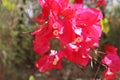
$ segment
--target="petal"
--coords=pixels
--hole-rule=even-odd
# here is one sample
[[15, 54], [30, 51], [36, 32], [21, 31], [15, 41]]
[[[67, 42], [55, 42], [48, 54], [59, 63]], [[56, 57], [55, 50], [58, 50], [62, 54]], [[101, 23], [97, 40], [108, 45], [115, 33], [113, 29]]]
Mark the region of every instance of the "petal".
[[75, 10], [69, 9], [65, 9], [61, 14], [64, 18], [65, 19], [69, 20], [70, 19], [76, 17], [75, 12]]
[[40, 55], [42, 55], [46, 53], [46, 51], [47, 53], [50, 48], [50, 43], [47, 41], [49, 40], [43, 39], [40, 40], [35, 40], [33, 41], [34, 47], [33, 46], [34, 51]]
[[83, 0], [75, 0], [75, 3], [83, 4]]
[[90, 26], [97, 23], [97, 22], [101, 20], [99, 19], [102, 19], [102, 13], [98, 10], [92, 8], [89, 8], [81, 10], [77, 11], [80, 13], [77, 15], [76, 23], [77, 21], [77, 25], [82, 26]]
[[97, 7], [100, 7], [107, 4], [105, 0], [98, 0], [97, 5]]
[[71, 45], [66, 46], [65, 50], [64, 48], [65, 57], [66, 59], [77, 64], [79, 64], [83, 66], [87, 66], [88, 63], [90, 59], [89, 55], [85, 52], [81, 52], [77, 46], [71, 44]]
[[107, 54], [117, 54], [117, 48], [116, 48], [113, 46], [108, 45], [104, 45], [104, 48]]
[[116, 76], [116, 73], [113, 72], [109, 69], [111, 68], [107, 68], [103, 73], [104, 77], [105, 80], [114, 80]]
[[44, 5], [46, 0], [39, 0], [39, 4], [43, 7], [43, 5]]
[[75, 39], [76, 36], [73, 29], [72, 28], [71, 24], [72, 26], [72, 24], [68, 22], [64, 22], [63, 34], [61, 35], [60, 36], [60, 40], [63, 44], [67, 44], [71, 42]]
[[119, 72], [120, 70], [120, 66], [119, 68], [120, 64], [120, 57], [117, 55], [111, 54], [107, 54], [102, 60], [102, 62], [108, 66], [109, 66], [110, 69], [115, 72]]
[[41, 24], [46, 23], [44, 22], [48, 20], [48, 17], [42, 14], [39, 14], [39, 16], [35, 17], [34, 20], [37, 21], [38, 24]]
[[68, 6], [69, 0], [58, 0], [62, 9], [66, 8]]
[[39, 70], [41, 72], [49, 71], [54, 68], [61, 69], [62, 67], [61, 63], [62, 59], [62, 54], [60, 53], [56, 53], [56, 51], [52, 50], [50, 54], [42, 56], [41, 57], [36, 63], [36, 66]]

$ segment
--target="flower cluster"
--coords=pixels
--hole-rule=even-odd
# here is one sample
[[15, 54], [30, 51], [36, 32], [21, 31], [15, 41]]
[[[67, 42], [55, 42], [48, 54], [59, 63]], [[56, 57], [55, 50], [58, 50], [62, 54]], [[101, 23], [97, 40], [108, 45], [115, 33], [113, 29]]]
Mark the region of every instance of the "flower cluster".
[[97, 7], [100, 7], [107, 4], [106, 1], [107, 0], [98, 0], [97, 5]]
[[105, 6], [107, 4], [106, 0], [95, 0], [91, 0], [91, 2], [96, 2], [97, 1], [96, 6], [98, 7]]
[[74, 0], [75, 3], [83, 4], [83, 0]]
[[[91, 58], [89, 54], [91, 50], [92, 49], [99, 46], [98, 42], [101, 35], [101, 30], [100, 21], [102, 17], [102, 15], [100, 11], [93, 8], [83, 8], [83, 5], [82, 5], [78, 3], [73, 4], [69, 4], [69, 0], [39, 0], [40, 5], [42, 9], [42, 10], [38, 17], [35, 18], [35, 19], [38, 23], [41, 26], [31, 34], [35, 36], [35, 38], [33, 41], [34, 47], [34, 51], [37, 53], [41, 56], [40, 59], [35, 63], [40, 72], [48, 71], [54, 68], [60, 69], [62, 68], [61, 63], [62, 59], [64, 58], [70, 61], [83, 66], [86, 66]], [[59, 44], [59, 46], [55, 46], [56, 40]], [[51, 47], [54, 46], [54, 48]]]
[[104, 75], [106, 80], [111, 80], [115, 78], [117, 73], [120, 72], [120, 58], [117, 54], [117, 48], [116, 48], [113, 46], [106, 45], [104, 46], [106, 53], [106, 54], [104, 58], [103, 57], [102, 62], [108, 66], [106, 70], [104, 71]]

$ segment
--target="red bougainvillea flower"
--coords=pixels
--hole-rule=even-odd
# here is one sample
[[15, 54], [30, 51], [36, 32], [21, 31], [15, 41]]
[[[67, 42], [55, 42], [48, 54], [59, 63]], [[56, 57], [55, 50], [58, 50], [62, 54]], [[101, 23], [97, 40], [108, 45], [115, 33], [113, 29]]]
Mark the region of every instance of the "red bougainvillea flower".
[[105, 57], [102, 59], [102, 62], [108, 66], [114, 73], [115, 71], [115, 73], [120, 71], [120, 66], [119, 68], [120, 64], [120, 58], [117, 54], [117, 48], [116, 48], [113, 46], [106, 45], [105, 47], [106, 53]]
[[78, 13], [76, 21], [76, 25], [78, 25], [75, 27], [80, 28], [82, 29], [82, 33], [81, 33], [85, 39], [87, 43], [92, 43], [89, 45], [96, 43], [101, 35], [101, 28], [99, 22], [99, 21], [102, 16], [101, 12], [92, 8], [87, 8], [89, 9], [85, 9], [79, 12]]
[[83, 0], [74, 0], [75, 2], [76, 3], [83, 4]]
[[48, 71], [54, 68], [61, 69], [62, 68], [61, 64], [62, 58], [63, 57], [62, 52], [58, 52], [54, 50], [52, 50], [49, 52], [51, 53], [43, 56], [41, 56], [41, 57], [36, 63], [36, 67], [38, 68], [40, 72], [43, 72]]
[[[42, 12], [39, 16], [34, 19], [40, 24], [44, 22], [49, 20], [50, 14], [59, 15], [64, 11], [62, 10], [66, 10], [65, 9], [68, 5], [69, 0], [39, 0], [39, 2], [42, 8]], [[62, 16], [58, 16], [61, 18], [62, 18]], [[66, 11], [69, 12], [69, 11], [70, 10]]]
[[[36, 65], [40, 72], [41, 71], [48, 71], [54, 68], [60, 69], [61, 67], [61, 61], [63, 57], [70, 61], [83, 66], [86, 66], [91, 58], [89, 54], [89, 53], [91, 50], [91, 48], [99, 47], [98, 42], [101, 35], [100, 19], [102, 18], [102, 15], [100, 11], [92, 8], [88, 8], [86, 9], [81, 6], [81, 4], [68, 4], [69, 0], [39, 0], [42, 10], [38, 17], [35, 18], [35, 19], [40, 25], [40, 27], [31, 34], [35, 36], [35, 39], [33, 40], [34, 48], [33, 46], [34, 51], [40, 55], [41, 56], [39, 60], [37, 61]], [[60, 44], [58, 49], [57, 50], [52, 48], [51, 45], [56, 47], [56, 45], [50, 43], [52, 39], [57, 39]], [[56, 63], [55, 65], [53, 64]]]
[[100, 7], [107, 4], [106, 0], [98, 0], [97, 5], [97, 7]]
[[105, 45], [104, 48], [106, 53], [109, 54], [113, 54], [117, 55], [117, 48], [113, 46], [107, 45]]
[[49, 35], [50, 31], [47, 29], [47, 25], [43, 25], [45, 26], [42, 26], [33, 32], [32, 31], [32, 35], [35, 35], [35, 40], [33, 40], [34, 47], [33, 48], [35, 52], [41, 55], [45, 54], [50, 48], [50, 46], [49, 39], [51, 38], [45, 37], [43, 36], [49, 36], [50, 34]]
[[[88, 63], [90, 59], [90, 57], [87, 52], [87, 50], [82, 47], [82, 49], [78, 46], [71, 44], [69, 44], [69, 46], [68, 44], [64, 50], [64, 54], [66, 59], [77, 64], [79, 64], [83, 66], [86, 66]], [[84, 52], [84, 50], [85, 50], [85, 51]]]
[[104, 80], [114, 80], [116, 76], [116, 73], [113, 72], [109, 69], [111, 68], [107, 68], [103, 73], [104, 77]]

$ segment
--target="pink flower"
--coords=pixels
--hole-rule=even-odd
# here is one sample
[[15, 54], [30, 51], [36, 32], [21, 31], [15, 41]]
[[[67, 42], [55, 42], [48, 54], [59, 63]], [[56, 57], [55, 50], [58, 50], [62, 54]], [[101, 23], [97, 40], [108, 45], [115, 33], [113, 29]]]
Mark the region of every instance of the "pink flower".
[[[61, 67], [61, 63], [62, 57], [63, 57], [70, 61], [83, 66], [86, 66], [91, 58], [89, 55], [90, 50], [91, 52], [91, 48], [99, 47], [98, 46], [98, 42], [101, 35], [100, 19], [102, 18], [101, 12], [97, 10], [90, 8], [84, 9], [82, 5], [81, 7], [81, 4], [69, 4], [68, 1], [70, 0], [39, 0], [39, 2], [42, 8], [42, 10], [38, 17], [35, 18], [35, 19], [40, 25], [40, 27], [31, 34], [35, 36], [35, 39], [33, 40], [34, 48], [33, 46], [34, 51], [40, 55], [42, 57], [37, 61], [36, 66], [38, 67], [39, 71], [48, 71], [54, 68], [56, 68], [60, 69]], [[60, 43], [59, 50], [57, 50], [51, 49], [51, 39], [57, 39], [59, 42]], [[56, 65], [53, 64], [56, 63]], [[55, 55], [50, 55], [53, 54]], [[56, 60], [57, 58], [57, 62]], [[48, 53], [50, 54], [47, 54]]]
[[75, 0], [75, 3], [83, 4], [83, 0]]
[[35, 35], [35, 39], [33, 40], [34, 48], [33, 46], [34, 51], [40, 55], [44, 55], [47, 51], [48, 53], [48, 51], [50, 48], [50, 44], [49, 40], [51, 39], [52, 34], [50, 29], [48, 29], [48, 24], [43, 26], [42, 26], [33, 32], [32, 31], [32, 35]]
[[54, 50], [50, 50], [52, 51], [50, 53], [43, 56], [41, 56], [41, 58], [36, 62], [36, 66], [39, 70], [41, 72], [49, 71], [54, 68], [61, 69], [62, 68], [61, 64], [62, 58], [63, 56], [61, 52], [58, 52]]
[[79, 49], [81, 48], [75, 45], [69, 44], [69, 46], [68, 44], [64, 50], [64, 54], [66, 59], [77, 64], [79, 64], [83, 66], [86, 66], [88, 63], [90, 59], [89, 54], [88, 56], [87, 50], [83, 48], [81, 49]]
[[109, 54], [113, 54], [117, 55], [117, 48], [113, 46], [107, 45], [105, 45], [104, 48], [106, 53]]
[[111, 68], [107, 68], [103, 73], [104, 77], [104, 80], [114, 80], [116, 76], [116, 73], [113, 72], [109, 69]]
[[96, 44], [97, 44], [99, 40], [99, 36], [100, 38], [102, 31], [101, 33], [101, 28], [99, 22], [102, 17], [102, 15], [100, 11], [98, 10], [96, 10], [92, 8], [87, 8], [89, 9], [84, 9], [80, 11], [78, 11], [77, 15], [78, 13], [77, 17], [78, 16], [76, 19], [76, 28], [79, 28], [77, 29], [81, 28], [81, 35], [83, 38], [83, 42], [84, 40], [86, 44], [90, 46], [89, 47], [91, 46], [92, 47]]
[[42, 10], [41, 14], [37, 17], [34, 19], [40, 24], [41, 24], [46, 21], [48, 21], [51, 13], [52, 11], [52, 14], [57, 15], [59, 15], [61, 12], [62, 14], [62, 12], [68, 5], [69, 0], [39, 0], [39, 2], [42, 8]]
[[120, 71], [120, 66], [119, 68], [120, 64], [120, 58], [117, 54], [117, 48], [116, 48], [113, 46], [106, 45], [105, 47], [106, 53], [105, 57], [102, 59], [102, 62], [108, 66], [112, 71], [116, 73]]
[[105, 0], [98, 0], [97, 5], [97, 7], [100, 7], [107, 4]]

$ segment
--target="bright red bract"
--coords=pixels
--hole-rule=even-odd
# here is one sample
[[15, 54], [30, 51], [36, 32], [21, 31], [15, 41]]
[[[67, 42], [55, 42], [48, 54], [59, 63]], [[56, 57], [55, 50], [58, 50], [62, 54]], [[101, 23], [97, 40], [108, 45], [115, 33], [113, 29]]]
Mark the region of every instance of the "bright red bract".
[[[115, 46], [106, 45], [104, 46], [106, 54], [104, 58], [102, 60], [103, 63], [107, 65], [109, 69], [108, 72], [112, 71], [111, 72], [112, 74], [110, 75], [115, 74], [119, 72], [120, 72], [120, 58], [117, 54], [117, 48], [113, 47]], [[104, 75], [106, 79], [106, 75], [111, 76], [107, 74]], [[114, 75], [114, 76], [115, 76], [116, 75]]]
[[97, 7], [100, 7], [107, 4], [106, 1], [107, 0], [98, 0], [97, 5]]
[[[101, 35], [102, 30], [101, 32], [100, 20], [102, 17], [101, 11], [91, 8], [84, 8], [78, 3], [72, 4], [68, 4], [69, 0], [39, 0], [40, 6], [41, 4], [42, 11], [39, 15], [39, 16], [34, 19], [38, 22], [38, 24], [41, 26], [31, 34], [35, 36], [35, 39], [33, 40], [34, 48], [33, 48], [35, 52], [41, 56], [39, 60], [37, 61], [36, 65], [40, 72], [48, 71], [54, 68], [61, 69], [61, 62], [63, 58], [64, 58], [70, 61], [83, 66], [87, 66], [88, 63], [91, 58], [89, 54], [91, 50], [92, 49], [99, 46], [98, 42]], [[58, 50], [54, 49], [51, 49], [51, 42], [49, 42], [53, 39], [55, 39], [59, 40], [60, 45]], [[56, 47], [56, 45], [53, 46]]]
[[83, 0], [75, 0], [75, 3], [83, 4]]
[[103, 73], [103, 74], [105, 78], [103, 79], [108, 80], [114, 80], [116, 76], [116, 73], [113, 72], [109, 69], [111, 68], [107, 68]]

